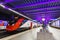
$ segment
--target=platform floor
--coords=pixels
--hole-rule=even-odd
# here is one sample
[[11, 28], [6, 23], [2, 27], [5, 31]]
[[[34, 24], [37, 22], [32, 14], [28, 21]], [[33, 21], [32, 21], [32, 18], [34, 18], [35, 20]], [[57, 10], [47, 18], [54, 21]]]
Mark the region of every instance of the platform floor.
[[60, 29], [53, 28], [49, 26], [48, 25], [49, 32], [53, 34], [53, 36], [56, 40], [60, 40]]
[[14, 38], [10, 39], [11, 40], [36, 40], [37, 38], [37, 32], [41, 31], [39, 29], [41, 28], [36, 28], [31, 30], [30, 30], [27, 32]]
[[55, 28], [49, 27], [48, 25], [49, 32], [48, 33], [46, 32], [41, 32], [40, 29], [42, 28], [36, 28], [29, 31], [25, 33], [15, 37], [8, 40], [60, 40], [60, 30]]

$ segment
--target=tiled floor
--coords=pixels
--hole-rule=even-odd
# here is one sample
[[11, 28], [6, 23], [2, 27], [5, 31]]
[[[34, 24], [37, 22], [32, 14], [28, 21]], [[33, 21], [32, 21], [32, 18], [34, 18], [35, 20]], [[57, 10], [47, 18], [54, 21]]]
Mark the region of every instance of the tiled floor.
[[37, 32], [41, 31], [40, 30], [40, 28], [35, 28], [37, 29], [33, 29], [26, 33], [18, 36], [14, 38], [10, 39], [11, 40], [36, 40], [37, 38]]
[[[48, 26], [48, 28], [50, 33], [44, 33], [44, 32], [43, 33], [40, 32], [40, 28], [37, 28], [30, 31], [24, 34], [18, 36], [9, 40], [37, 40], [37, 37], [38, 37], [38, 40], [42, 39], [41, 40], [45, 40], [45, 37], [46, 37], [46, 40], [47, 40], [48, 37], [49, 40], [60, 40], [60, 30], [54, 28], [52, 28]], [[46, 35], [48, 36], [46, 37]], [[44, 39], [41, 38], [44, 38]], [[44, 35], [42, 36], [42, 35]], [[44, 36], [44, 37], [43, 37]]]
[[37, 40], [55, 40], [55, 39], [52, 34], [53, 33], [47, 32], [43, 31], [45, 32], [38, 32], [37, 35]]
[[51, 32], [56, 40], [60, 40], [60, 29], [53, 28], [48, 26], [49, 32]]

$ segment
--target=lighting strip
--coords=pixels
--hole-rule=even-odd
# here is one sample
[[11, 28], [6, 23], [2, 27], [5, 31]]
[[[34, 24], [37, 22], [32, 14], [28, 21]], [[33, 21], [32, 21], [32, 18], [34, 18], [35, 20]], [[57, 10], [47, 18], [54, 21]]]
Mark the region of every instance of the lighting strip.
[[[32, 20], [32, 19], [16, 11], [9, 8], [7, 8], [9, 10], [17, 14], [26, 18], [30, 20]], [[5, 6], [1, 4], [0, 5], [1, 7], [6, 8]]]
[[59, 9], [60, 7], [60, 6], [58, 6], [56, 7], [45, 8], [42, 8], [34, 10], [35, 9], [31, 10], [23, 10], [25, 11], [21, 10], [24, 12], [28, 12], [35, 11], [41, 10], [40, 11], [50, 10], [55, 9]]
[[22, 7], [23, 6], [15, 6], [17, 7], [12, 9], [21, 8], [28, 7], [40, 5], [45, 4], [47, 4], [55, 2], [59, 2], [59, 0], [55, 1], [57, 0], [48, 2], [41, 3], [43, 2], [40, 3], [29, 5], [28, 6], [26, 5]]
[[9, 8], [7, 9], [13, 12], [22, 16], [28, 19], [32, 20], [32, 19], [16, 11]]
[[5, 6], [1, 4], [0, 5], [1, 7], [5, 8]]

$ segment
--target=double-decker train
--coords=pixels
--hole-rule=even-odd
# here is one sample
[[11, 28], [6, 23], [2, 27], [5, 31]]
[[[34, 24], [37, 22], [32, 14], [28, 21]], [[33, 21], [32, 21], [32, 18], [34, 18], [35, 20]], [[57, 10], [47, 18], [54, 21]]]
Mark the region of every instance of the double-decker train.
[[[33, 28], [41, 25], [37, 23], [32, 21], [28, 18], [27, 17], [22, 15], [21, 17], [20, 13], [19, 15], [17, 11], [16, 13], [14, 10], [7, 8], [9, 9], [4, 8], [0, 6], [0, 11], [1, 9], [0, 14], [1, 16], [2, 14], [2, 18], [0, 18], [0, 19], [4, 21], [1, 21], [0, 25], [1, 24], [0, 29], [1, 28], [2, 29], [2, 28], [1, 27], [5, 25], [3, 24], [6, 24], [4, 28], [3, 29], [7, 29], [6, 30], [6, 31], [10, 31], [9, 32], [17, 30], [19, 28]], [[7, 22], [2, 22], [5, 21]], [[3, 20], [3, 18], [4, 18], [4, 19]]]

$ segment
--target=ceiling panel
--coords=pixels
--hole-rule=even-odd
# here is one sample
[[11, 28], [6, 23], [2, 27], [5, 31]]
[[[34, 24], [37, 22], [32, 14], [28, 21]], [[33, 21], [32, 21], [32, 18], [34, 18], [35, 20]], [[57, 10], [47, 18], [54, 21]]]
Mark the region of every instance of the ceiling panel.
[[53, 19], [51, 18], [56, 18], [60, 17], [60, 0], [14, 0], [10, 1], [12, 0], [6, 2], [7, 1], [5, 0], [5, 2], [3, 2], [3, 4], [7, 7], [12, 8], [12, 9], [17, 11], [20, 12], [20, 13], [25, 15], [35, 20], [40, 21], [39, 19], [44, 18], [42, 17], [47, 18]]

